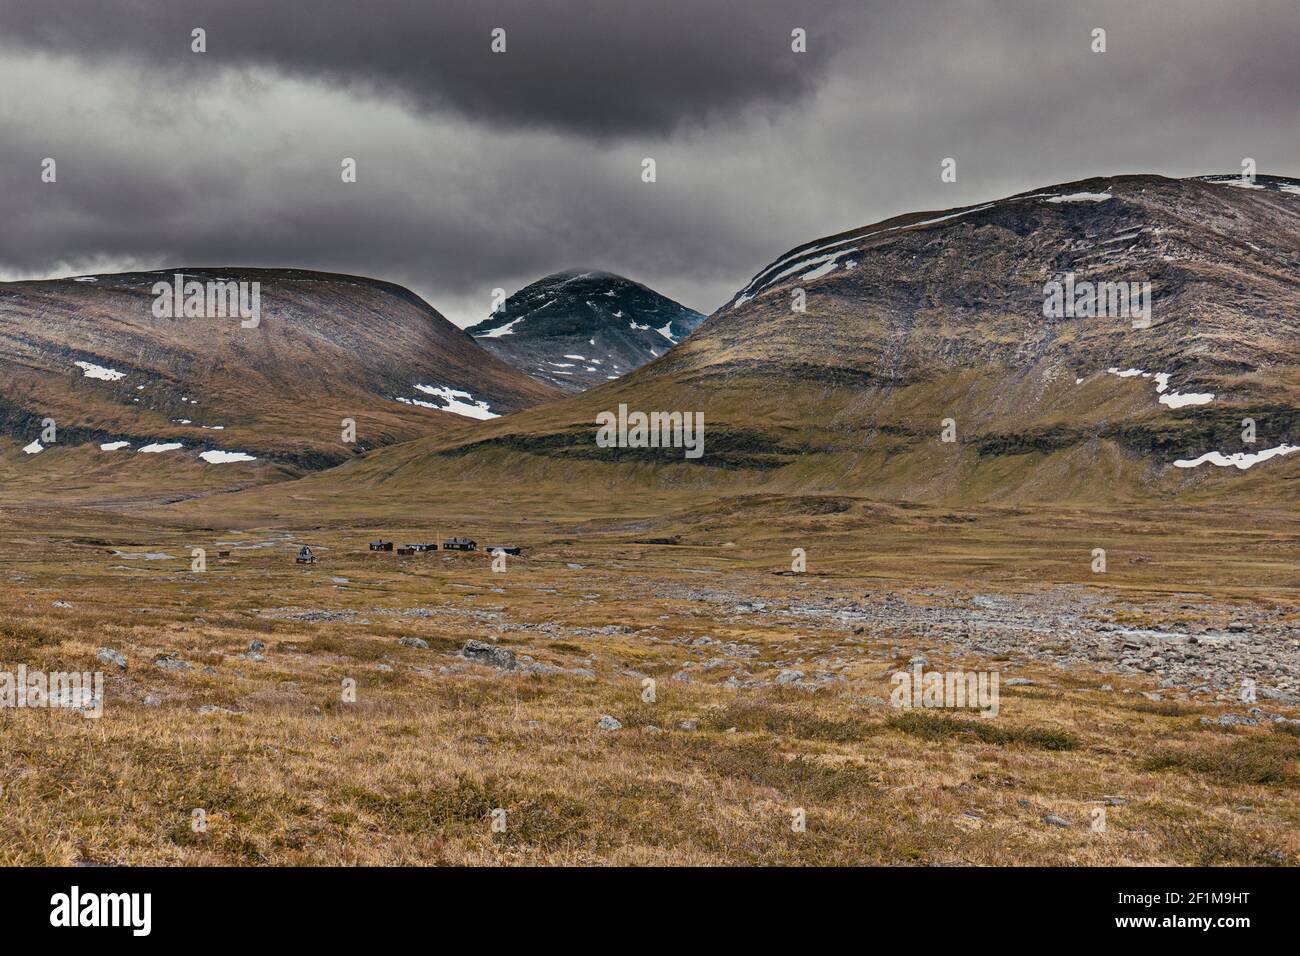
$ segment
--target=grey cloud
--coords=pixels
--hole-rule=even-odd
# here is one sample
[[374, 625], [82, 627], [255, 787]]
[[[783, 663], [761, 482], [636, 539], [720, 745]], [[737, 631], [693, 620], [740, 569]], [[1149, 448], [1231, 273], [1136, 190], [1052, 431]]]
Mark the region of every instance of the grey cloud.
[[[460, 0], [437, 2], [386, 0], [280, 3], [263, 0], [209, 0], [185, 4], [128, 0], [6, 0], [0, 7], [0, 40], [13, 48], [67, 54], [102, 63], [125, 59], [137, 67], [168, 72], [174, 81], [200, 82], [220, 67], [259, 67], [356, 90], [379, 90], [425, 110], [450, 110], [488, 123], [567, 130], [599, 138], [641, 132], [662, 132], [727, 119], [752, 106], [791, 104], [809, 95], [824, 78], [835, 54], [848, 44], [847, 26], [863, 20], [846, 16], [861, 5], [850, 0], [826, 0], [813, 4], [784, 0]], [[790, 51], [790, 31], [799, 25], [812, 35], [810, 54], [797, 61]], [[206, 29], [208, 53], [201, 58], [189, 51], [192, 28]], [[507, 49], [503, 55], [490, 51], [491, 30], [506, 29]]]
[[[644, 99], [627, 71], [614, 73], [592, 102], [644, 111], [635, 123], [564, 117], [544, 105], [569, 79], [562, 59], [528, 77], [516, 104], [497, 87], [488, 105], [444, 105], [450, 93], [399, 84], [401, 75], [422, 76], [418, 41], [403, 41], [386, 67], [367, 52], [347, 57], [329, 16], [303, 23], [297, 45], [336, 51], [340, 59], [330, 70], [309, 69], [290, 51], [246, 59], [267, 69], [221, 69], [186, 79], [193, 61], [148, 68], [138, 52], [177, 27], [171, 20], [135, 17], [139, 41], [121, 24], [101, 48], [29, 7], [29, 26], [0, 49], [0, 88], [16, 92], [0, 101], [0, 274], [39, 274], [66, 264], [137, 260], [145, 264], [296, 266], [366, 274], [407, 284], [462, 325], [483, 317], [492, 287], [512, 290], [559, 268], [602, 268], [625, 274], [704, 312], [718, 306], [767, 262], [793, 245], [900, 213], [968, 204], [1073, 179], [1133, 171], [1180, 175], [1238, 171], [1242, 157], [1257, 158], [1261, 172], [1300, 175], [1300, 37], [1294, 0], [1063, 3], [1022, 0], [937, 0], [933, 3], [858, 5], [835, 33], [839, 54], [806, 64], [810, 76], [768, 99], [759, 80], [732, 116], [699, 63]], [[611, 2], [600, 20], [566, 22], [565, 55], [577, 55], [622, 23], [626, 35], [614, 48], [635, 47], [645, 18]], [[58, 186], [39, 184], [38, 163], [47, 154], [60, 159]], [[359, 158], [360, 182], [343, 187], [337, 173], [342, 155]], [[1108, 29], [1108, 53], [1088, 51], [1093, 26]], [[958, 183], [939, 182], [939, 160], [957, 158]], [[658, 183], [639, 181], [643, 156], [658, 160]], [[354, 32], [364, 39], [411, 23], [399, 21]], [[0, 15], [12, 21], [27, 0], [7, 0]], [[357, 4], [376, 23], [385, 23], [382, 6]], [[652, 45], [679, 28], [675, 20], [646, 39]], [[827, 40], [810, 24], [810, 50]]]

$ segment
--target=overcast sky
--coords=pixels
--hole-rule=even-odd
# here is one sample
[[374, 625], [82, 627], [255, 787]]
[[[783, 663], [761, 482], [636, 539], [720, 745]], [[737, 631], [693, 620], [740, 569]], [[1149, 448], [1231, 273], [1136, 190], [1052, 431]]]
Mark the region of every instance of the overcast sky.
[[[2, 0], [0, 24], [0, 279], [191, 265], [295, 266], [371, 275], [408, 285], [460, 326], [485, 317], [495, 286], [510, 292], [552, 271], [586, 267], [621, 272], [705, 313], [719, 306], [766, 263], [793, 245], [903, 212], [952, 207], [1094, 175], [1152, 171], [1176, 176], [1240, 171], [1243, 156], [1255, 158], [1260, 172], [1300, 176], [1300, 3], [1295, 0], [551, 0], [300, 0], [296, 3], [261, 0]], [[957, 159], [957, 183], [939, 181], [944, 157]], [[207, 53], [191, 53], [191, 30], [206, 29]], [[344, 157], [358, 161], [357, 183], [340, 181]], [[57, 161], [57, 183], [40, 182], [45, 157]], [[657, 183], [641, 182], [644, 157], [657, 161]], [[807, 30], [807, 53], [791, 51], [793, 29]], [[1105, 28], [1107, 52], [1092, 53], [1092, 29]], [[491, 31], [506, 30], [506, 53], [491, 52]]]

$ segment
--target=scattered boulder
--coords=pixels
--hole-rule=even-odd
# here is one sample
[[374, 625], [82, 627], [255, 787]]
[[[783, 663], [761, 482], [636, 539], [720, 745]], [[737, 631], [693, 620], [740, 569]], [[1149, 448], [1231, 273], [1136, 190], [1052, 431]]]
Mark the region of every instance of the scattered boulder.
[[1269, 686], [1259, 686], [1258, 691], [1259, 695], [1285, 705], [1291, 705], [1300, 704], [1300, 696]]
[[1201, 717], [1199, 722], [1204, 725], [1214, 725], [1227, 727], [1238, 726], [1256, 726], [1258, 721], [1250, 717], [1234, 714], [1224, 714], [1217, 718]]
[[516, 656], [514, 651], [475, 639], [467, 640], [460, 653], [462, 657], [473, 662], [508, 670], [514, 669], [516, 665]]
[[249, 647], [249, 651], [263, 651], [266, 647], [265, 642], [256, 639], [250, 642]]
[[1005, 686], [1035, 686], [1036, 682], [1032, 679], [1020, 677], [1016, 677], [1005, 681]]
[[180, 659], [173, 654], [165, 653], [154, 657], [152, 662], [156, 668], [168, 671], [187, 671], [193, 669], [190, 663]]
[[100, 649], [97, 654], [98, 659], [105, 663], [114, 665], [118, 667], [122, 670], [126, 670], [128, 666], [128, 662], [124, 655], [117, 650], [105, 647]]
[[1057, 815], [1053, 814], [1047, 814], [1042, 818], [1042, 822], [1052, 826], [1063, 828], [1068, 828], [1072, 825], [1068, 821]]
[[623, 724], [611, 715], [603, 715], [598, 722], [598, 727], [603, 730], [610, 731], [615, 731], [622, 728]]
[[775, 679], [775, 683], [780, 684], [793, 684], [802, 680], [805, 676], [804, 672], [792, 669], [782, 669]]
[[400, 639], [399, 643], [404, 646], [420, 649], [428, 649], [429, 645], [425, 640], [415, 637], [405, 637]]

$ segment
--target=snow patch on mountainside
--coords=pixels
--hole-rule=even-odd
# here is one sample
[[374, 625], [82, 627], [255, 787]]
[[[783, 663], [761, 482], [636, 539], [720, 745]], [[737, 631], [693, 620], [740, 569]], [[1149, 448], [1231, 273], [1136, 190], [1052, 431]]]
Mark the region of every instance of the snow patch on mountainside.
[[514, 326], [523, 321], [525, 317], [520, 317], [509, 322], [502, 326], [492, 329], [487, 332], [474, 335], [473, 338], [499, 338], [503, 336], [513, 334]]
[[499, 417], [499, 413], [491, 412], [488, 402], [476, 400], [469, 391], [456, 390], [447, 386], [435, 386], [424, 384], [416, 384], [413, 388], [423, 393], [441, 399], [442, 405], [414, 399], [398, 398], [398, 402], [440, 410], [472, 418], [483, 420]]
[[213, 449], [202, 452], [199, 457], [211, 464], [251, 461], [257, 460], [255, 457], [241, 452], [231, 452]]
[[1155, 384], [1160, 403], [1172, 408], [1179, 408], [1187, 406], [1208, 404], [1215, 398], [1214, 393], [1183, 393], [1176, 391], [1168, 391], [1169, 373], [1153, 373], [1134, 368], [1120, 370], [1117, 366], [1107, 369], [1108, 373], [1124, 378], [1140, 376], [1147, 379], [1153, 379]]
[[1208, 463], [1221, 467], [1234, 467], [1240, 470], [1246, 470], [1261, 462], [1277, 457], [1288, 455], [1300, 450], [1300, 446], [1283, 444], [1276, 447], [1253, 453], [1237, 453], [1225, 455], [1217, 451], [1208, 452], [1194, 459], [1182, 459], [1174, 461], [1174, 466], [1185, 469], [1198, 467], [1203, 464]]
[[1112, 194], [1108, 193], [1100, 193], [1081, 192], [1070, 194], [1057, 196], [1047, 199], [1048, 202], [1053, 203], [1082, 202], [1099, 202], [1108, 200], [1113, 198]]
[[77, 367], [82, 368], [84, 377], [108, 381], [116, 381], [124, 378], [126, 373], [100, 366], [89, 362], [79, 361], [72, 363]]

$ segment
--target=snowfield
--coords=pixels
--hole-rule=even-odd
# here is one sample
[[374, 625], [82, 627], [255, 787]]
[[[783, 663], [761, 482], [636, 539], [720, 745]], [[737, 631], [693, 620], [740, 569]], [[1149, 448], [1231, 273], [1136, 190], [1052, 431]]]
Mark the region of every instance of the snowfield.
[[1076, 193], [1052, 197], [1046, 200], [1051, 203], [1084, 202], [1099, 202], [1108, 200], [1113, 198], [1112, 194], [1108, 193], [1099, 193], [1081, 192]]
[[513, 327], [524, 320], [524, 317], [520, 317], [485, 333], [478, 334], [473, 337], [478, 338], [499, 338], [503, 336], [513, 334]]
[[208, 450], [201, 453], [199, 457], [205, 461], [211, 464], [252, 461], [256, 460], [255, 456], [240, 452], [230, 452], [218, 450]]
[[1214, 393], [1184, 393], [1168, 390], [1169, 373], [1151, 373], [1133, 367], [1122, 371], [1116, 367], [1110, 367], [1107, 371], [1122, 378], [1139, 376], [1154, 380], [1160, 403], [1172, 408], [1179, 408], [1191, 405], [1204, 405], [1214, 400]]
[[74, 365], [82, 369], [84, 377], [107, 381], [116, 381], [124, 378], [126, 373], [100, 366], [89, 362], [77, 361]]
[[444, 404], [438, 404], [414, 399], [398, 398], [398, 402], [449, 412], [467, 417], [483, 420], [499, 417], [499, 413], [490, 411], [488, 402], [475, 400], [470, 392], [453, 389], [447, 386], [434, 386], [423, 384], [415, 384], [415, 389], [425, 394], [441, 399]]
[[1180, 468], [1194, 468], [1207, 463], [1222, 467], [1234, 467], [1240, 470], [1246, 470], [1261, 462], [1277, 457], [1285, 456], [1300, 450], [1300, 446], [1285, 444], [1255, 453], [1237, 453], [1226, 455], [1216, 451], [1206, 453], [1194, 459], [1182, 459], [1174, 461], [1174, 466]]

